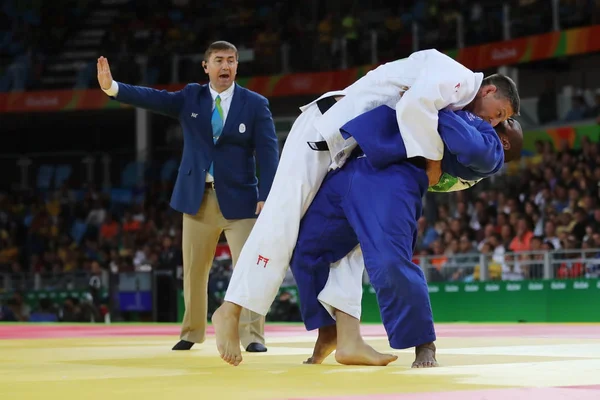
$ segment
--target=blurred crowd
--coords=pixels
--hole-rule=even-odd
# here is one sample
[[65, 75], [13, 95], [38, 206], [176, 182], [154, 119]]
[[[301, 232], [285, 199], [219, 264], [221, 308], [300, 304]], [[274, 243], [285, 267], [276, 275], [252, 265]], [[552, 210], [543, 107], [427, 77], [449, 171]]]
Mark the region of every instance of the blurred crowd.
[[[419, 257], [426, 256], [430, 281], [459, 281], [478, 280], [480, 276], [480, 253], [487, 257], [489, 279], [498, 280], [540, 279], [544, 277], [544, 251], [580, 249], [572, 255], [563, 254], [553, 273], [556, 278], [600, 277], [600, 254], [589, 249], [600, 249], [600, 145], [583, 136], [580, 150], [572, 150], [566, 143], [556, 151], [550, 142], [537, 142], [535, 154], [523, 160], [525, 167], [516, 165], [490, 185], [482, 183], [469, 190], [448, 195], [430, 194], [427, 200], [426, 214], [420, 219], [415, 261], [425, 263]], [[175, 271], [182, 266], [181, 243], [181, 216], [168, 206], [171, 189], [168, 182], [150, 181], [131, 202], [122, 202], [93, 187], [86, 187], [77, 197], [66, 181], [59, 190], [3, 193], [0, 197], [0, 275], [10, 275], [12, 284], [16, 290], [27, 290], [32, 273], [43, 274], [45, 282], [52, 282], [48, 277], [60, 277], [66, 273], [77, 272], [97, 275], [105, 271], [111, 274], [130, 271], [170, 270]], [[223, 239], [217, 251], [209, 285], [212, 309], [218, 307], [232, 270], [230, 251]], [[297, 310], [295, 293], [285, 290], [278, 299], [271, 315], [294, 315], [292, 311], [280, 312], [284, 309]], [[293, 285], [293, 277], [288, 276], [285, 285]], [[572, 261], [568, 259], [581, 259], [583, 253], [587, 262]]]
[[76, 26], [81, 16], [85, 14], [93, 0], [55, 0], [51, 1], [33, 0], [2, 0], [0, 4], [0, 92], [12, 90], [20, 90], [39, 87], [41, 77], [44, 72], [45, 62], [60, 51], [63, 43]]
[[[457, 26], [462, 19], [465, 47], [504, 39], [504, 4], [510, 4], [510, 36], [514, 38], [551, 31], [553, 27], [551, 0], [495, 0], [491, 1], [443, 0], [409, 0], [395, 5], [379, 0], [367, 3], [354, 0], [300, 3], [278, 0], [235, 0], [227, 3], [195, 0], [131, 0], [106, 30], [100, 48], [94, 49], [110, 57], [126, 81], [137, 82], [143, 76], [134, 61], [137, 54], [148, 55], [147, 84], [170, 83], [172, 75], [172, 63], [167, 54], [200, 54], [213, 40], [224, 39], [233, 42], [242, 50], [253, 49], [254, 55], [251, 62], [243, 62], [239, 72], [240, 76], [276, 74], [282, 71], [283, 44], [288, 44], [289, 72], [319, 71], [371, 64], [372, 33], [377, 35], [378, 63], [404, 57], [413, 51], [413, 33], [418, 32], [420, 48], [454, 49], [458, 47]], [[91, 0], [59, 0], [48, 2], [37, 0], [4, 0], [0, 15], [0, 90], [25, 87], [31, 89], [39, 87], [39, 78], [44, 72], [44, 60], [57, 54], [68, 37], [84, 27], [86, 13], [98, 3]], [[592, 0], [560, 0], [559, 14], [561, 29], [598, 23], [600, 7]], [[200, 62], [184, 58], [178, 70], [180, 82], [199, 80]], [[93, 73], [93, 64], [82, 68], [88, 83]], [[347, 42], [346, 65], [341, 62], [342, 42]]]
[[[70, 274], [80, 274], [85, 276], [84, 283], [75, 289], [96, 289], [93, 276], [101, 276], [104, 271], [113, 277], [122, 272], [168, 270], [173, 271], [175, 276], [181, 271], [182, 263], [181, 243], [182, 227], [181, 215], [170, 208], [168, 204], [172, 188], [163, 181], [144, 188], [139, 202], [135, 200], [127, 204], [110, 198], [108, 194], [91, 187], [84, 188], [83, 194], [69, 188], [66, 182], [59, 190], [43, 193], [39, 191], [4, 193], [0, 195], [0, 277], [10, 278], [10, 283], [14, 290], [25, 292], [32, 289], [34, 274], [39, 274], [42, 282], [41, 290], [65, 289], [64, 280]], [[60, 320], [81, 319], [89, 321], [90, 312], [99, 320], [103, 301], [92, 293], [90, 301], [81, 302], [76, 298], [67, 298], [63, 304], [47, 304], [47, 300], [41, 301], [36, 312], [54, 313]], [[232, 269], [231, 254], [223, 236], [216, 252], [209, 282], [210, 302], [211, 311], [217, 308], [228, 285]], [[4, 303], [4, 312], [0, 311], [0, 319], [27, 318], [30, 312], [18, 311], [25, 306], [20, 294]], [[295, 301], [288, 291], [275, 305], [273, 313], [278, 314], [278, 303], [283, 302], [282, 307], [294, 308]]]
[[[524, 279], [540, 279], [544, 277], [544, 251], [567, 250], [566, 254], [559, 255], [565, 260], [554, 260], [553, 274], [557, 278], [600, 277], [600, 215], [600, 143], [591, 143], [587, 137], [582, 137], [581, 150], [572, 150], [566, 142], [556, 152], [550, 142], [536, 142], [536, 154], [524, 159], [526, 169], [517, 168], [485, 190], [477, 190], [477, 186], [469, 191], [458, 192], [448, 197], [451, 201], [447, 204], [439, 205], [435, 217], [429, 221], [424, 216], [419, 222], [419, 236], [416, 254], [429, 257], [431, 280], [465, 281], [479, 279], [480, 252], [486, 255], [489, 271], [489, 279], [519, 280]], [[505, 254], [515, 252], [514, 257]]]

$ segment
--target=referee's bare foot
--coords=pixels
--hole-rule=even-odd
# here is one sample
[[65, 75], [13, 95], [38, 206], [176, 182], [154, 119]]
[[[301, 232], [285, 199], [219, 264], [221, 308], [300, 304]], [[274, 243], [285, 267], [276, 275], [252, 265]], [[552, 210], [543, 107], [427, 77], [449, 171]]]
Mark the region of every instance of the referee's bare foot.
[[237, 305], [229, 302], [224, 302], [214, 313], [212, 317], [212, 321], [215, 331], [217, 348], [222, 359], [229, 364], [236, 366], [240, 364], [242, 359], [238, 329], [239, 323], [239, 316], [242, 308]]
[[390, 354], [379, 353], [361, 339], [352, 343], [343, 344], [338, 344], [335, 356], [336, 361], [341, 364], [348, 365], [382, 366], [386, 366], [390, 363], [397, 360], [398, 356]]
[[438, 366], [435, 356], [436, 352], [436, 348], [435, 343], [432, 342], [420, 345], [415, 348], [416, 358], [412, 365], [412, 368], [429, 368]]
[[320, 364], [336, 349], [337, 341], [337, 334], [336, 325], [333, 325], [325, 327], [319, 328], [317, 341], [316, 341], [312, 356], [302, 363], [306, 364]]

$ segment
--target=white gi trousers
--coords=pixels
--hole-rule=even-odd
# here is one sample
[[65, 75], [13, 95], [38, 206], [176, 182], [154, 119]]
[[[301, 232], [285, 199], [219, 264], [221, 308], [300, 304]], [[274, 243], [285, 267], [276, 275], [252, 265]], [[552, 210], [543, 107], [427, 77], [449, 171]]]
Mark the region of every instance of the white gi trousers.
[[313, 125], [315, 120], [322, 115], [315, 101], [306, 107], [294, 123], [285, 143], [270, 193], [250, 235], [241, 252], [234, 270], [225, 296], [225, 300], [239, 305], [262, 315], [267, 314], [285, 276], [297, 239], [301, 220], [316, 194], [331, 165], [331, 157], [329, 151], [317, 151], [310, 148], [308, 142], [324, 141]]

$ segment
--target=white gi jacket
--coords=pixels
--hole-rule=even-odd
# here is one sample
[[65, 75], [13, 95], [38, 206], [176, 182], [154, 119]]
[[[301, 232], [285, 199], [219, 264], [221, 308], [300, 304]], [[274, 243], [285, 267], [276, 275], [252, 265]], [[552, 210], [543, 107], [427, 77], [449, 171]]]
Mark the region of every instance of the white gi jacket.
[[407, 152], [408, 157], [420, 156], [433, 160], [441, 160], [443, 156], [443, 143], [438, 133], [438, 111], [447, 108], [454, 111], [462, 109], [474, 99], [482, 83], [483, 74], [473, 72], [450, 57], [434, 49], [415, 52], [406, 58], [384, 64], [373, 70], [344, 90], [328, 92], [316, 100], [300, 108], [302, 111], [322, 98], [334, 96], [344, 96], [323, 115], [314, 121], [314, 126], [327, 143], [333, 162], [331, 168], [341, 167], [356, 143], [352, 138], [345, 140], [339, 132], [340, 127], [350, 120], [367, 111], [384, 104], [396, 110], [397, 119]]

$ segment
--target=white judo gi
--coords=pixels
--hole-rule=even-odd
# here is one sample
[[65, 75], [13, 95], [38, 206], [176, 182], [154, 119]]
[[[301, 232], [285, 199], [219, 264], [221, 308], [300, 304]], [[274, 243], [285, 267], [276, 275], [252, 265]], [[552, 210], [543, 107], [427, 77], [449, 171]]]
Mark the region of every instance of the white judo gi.
[[[395, 109], [400, 131], [410, 133], [402, 136], [409, 157], [421, 156], [433, 160], [442, 160], [444, 145], [438, 133], [438, 111], [443, 109], [460, 110], [474, 100], [483, 80], [483, 74], [473, 72], [437, 50], [422, 50], [406, 58], [385, 64], [373, 70], [344, 90], [326, 93], [316, 100], [300, 108], [302, 112], [293, 125], [284, 147], [270, 193], [251, 233], [240, 254], [225, 296], [226, 300], [262, 315], [267, 314], [285, 276], [297, 240], [300, 222], [311, 203], [329, 169], [341, 167], [356, 144], [353, 139], [344, 140], [338, 128], [359, 115], [383, 104]], [[343, 279], [352, 279], [358, 268], [362, 270], [362, 257], [356, 249], [338, 264], [347, 264], [353, 272]], [[344, 96], [322, 115], [317, 104], [318, 100], [335, 96]], [[315, 151], [308, 146], [307, 142], [318, 142], [327, 141], [329, 151]], [[361, 265], [355, 265], [359, 257]], [[360, 295], [358, 304], [360, 313]]]

